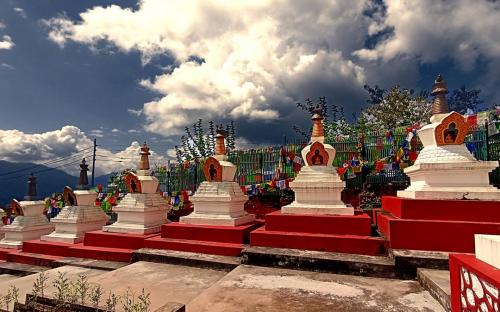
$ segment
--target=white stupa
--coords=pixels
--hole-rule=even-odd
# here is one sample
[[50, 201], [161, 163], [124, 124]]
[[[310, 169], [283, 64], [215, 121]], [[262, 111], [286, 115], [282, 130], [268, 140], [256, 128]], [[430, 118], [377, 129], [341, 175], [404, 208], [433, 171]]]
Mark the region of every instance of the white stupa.
[[500, 200], [500, 190], [489, 184], [489, 172], [495, 169], [499, 163], [495, 161], [479, 161], [469, 152], [464, 143], [465, 138], [469, 131], [469, 126], [462, 115], [455, 112], [448, 113], [448, 106], [445, 95], [448, 91], [446, 83], [440, 75], [436, 79], [431, 95], [435, 95], [432, 111], [431, 123], [419, 130], [418, 134], [424, 146], [420, 152], [413, 166], [409, 167], [403, 171], [411, 178], [411, 185], [406, 189], [397, 193], [398, 197], [418, 199], [467, 199], [490, 200]]
[[244, 205], [248, 198], [243, 192], [238, 183], [233, 180], [236, 172], [236, 168], [228, 159], [224, 141], [226, 134], [222, 127], [217, 127], [216, 144], [216, 148], [215, 155], [209, 158], [205, 161], [204, 170], [206, 181], [202, 182], [199, 187], [194, 196], [191, 197], [191, 201], [194, 205], [194, 212], [187, 216], [181, 217], [179, 223], [184, 224], [210, 225], [237, 226], [249, 223], [255, 220], [254, 215], [246, 213], [244, 209]]
[[117, 222], [111, 225], [103, 227], [103, 231], [118, 233], [147, 234], [156, 233], [160, 231], [161, 225], [167, 222], [167, 213], [169, 208], [165, 200], [159, 193], [159, 182], [156, 177], [151, 176], [148, 157], [150, 154], [146, 142], [141, 148], [141, 159], [138, 167], [137, 174], [133, 173], [129, 173], [124, 179], [128, 189], [128, 193], [114, 209], [112, 210], [118, 214]]
[[54, 230], [54, 225], [50, 224], [44, 212], [45, 205], [44, 201], [37, 200], [36, 189], [36, 178], [31, 174], [28, 183], [28, 192], [23, 201], [12, 200], [11, 205], [13, 210], [18, 214], [12, 223], [12, 224], [4, 226], [0, 229], [4, 232], [4, 237], [0, 242], [0, 248], [13, 248], [20, 249], [22, 246], [24, 241], [38, 239], [43, 235], [50, 233]]
[[95, 201], [97, 197], [97, 192], [88, 190], [88, 179], [87, 175], [88, 167], [84, 158], [80, 166], [81, 170], [77, 190], [73, 191], [69, 186], [64, 189], [64, 197], [66, 205], [56, 217], [49, 221], [55, 225], [55, 231], [48, 235], [41, 236], [41, 240], [45, 241], [69, 243], [78, 243], [82, 242], [86, 232], [99, 230], [105, 225], [109, 218], [102, 210], [100, 206], [95, 206]]
[[318, 106], [313, 112], [313, 129], [310, 144], [305, 147], [301, 152], [302, 157], [306, 163], [301, 169], [294, 181], [290, 183], [290, 186], [295, 193], [295, 200], [289, 205], [282, 207], [281, 212], [284, 214], [306, 214], [329, 215], [354, 215], [354, 208], [343, 203], [341, 199], [341, 193], [345, 186], [345, 182], [340, 179], [335, 167], [332, 166], [336, 153], [335, 149], [329, 144], [324, 144], [324, 131], [322, 121], [321, 109]]

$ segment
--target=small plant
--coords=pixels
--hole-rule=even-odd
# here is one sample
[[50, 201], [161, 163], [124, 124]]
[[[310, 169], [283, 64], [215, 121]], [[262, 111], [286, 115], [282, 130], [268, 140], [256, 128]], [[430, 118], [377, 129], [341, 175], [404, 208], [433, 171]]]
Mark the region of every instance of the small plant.
[[134, 295], [131, 291], [131, 289], [132, 288], [128, 287], [125, 293], [121, 298], [122, 307], [125, 312], [130, 312], [134, 311], [132, 309], [134, 302]]
[[89, 289], [88, 280], [87, 276], [83, 274], [80, 274], [77, 279], [76, 283], [75, 283], [79, 298], [82, 305], [85, 305], [85, 302], [87, 295]]
[[47, 286], [47, 283], [49, 276], [43, 271], [39, 273], [39, 274], [33, 285], [31, 294], [32, 294], [31, 300], [28, 301], [27, 304], [29, 308], [33, 308], [36, 306], [37, 298], [40, 297], [44, 297], [44, 293]]
[[151, 304], [150, 294], [148, 292], [146, 295], [144, 288], [143, 288], [141, 293], [138, 297], [138, 301], [136, 306], [136, 310], [134, 311], [141, 312], [148, 312]]
[[57, 277], [52, 283], [56, 290], [55, 297], [57, 304], [56, 309], [59, 310], [60, 308], [64, 308], [68, 300], [69, 294], [71, 290], [71, 284], [69, 280], [66, 276], [66, 272], [58, 272], [58, 276]]
[[10, 309], [10, 305], [13, 301], [14, 304], [18, 302], [19, 293], [19, 289], [15, 286], [10, 284], [8, 292], [1, 298], [3, 303], [5, 304], [6, 311]]
[[116, 311], [116, 307], [118, 303], [119, 297], [110, 291], [107, 299], [106, 300], [106, 310], [108, 310], [110, 312], [114, 312]]
[[89, 298], [93, 308], [99, 309], [98, 308], [103, 294], [103, 290], [101, 286], [100, 285], [96, 285], [98, 286], [93, 287], [89, 295]]

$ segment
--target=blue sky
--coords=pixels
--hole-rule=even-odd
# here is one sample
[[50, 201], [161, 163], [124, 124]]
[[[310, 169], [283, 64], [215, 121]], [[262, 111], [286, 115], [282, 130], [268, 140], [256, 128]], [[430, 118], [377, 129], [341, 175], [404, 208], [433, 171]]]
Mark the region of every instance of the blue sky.
[[[134, 141], [148, 140], [160, 159], [167, 159], [184, 128], [200, 118], [217, 121], [235, 120], [241, 146], [281, 142], [283, 135], [293, 136], [292, 124], [307, 125], [309, 121], [293, 104], [307, 97], [327, 96], [329, 101], [344, 106], [347, 113], [358, 112], [367, 97], [362, 84], [389, 86], [397, 83], [405, 87], [428, 90], [437, 74], [442, 73], [452, 89], [464, 84], [469, 88], [478, 87], [483, 90], [482, 97], [487, 104], [500, 103], [500, 80], [497, 73], [500, 69], [499, 6], [497, 1], [477, 1], [473, 7], [469, 1], [320, 1], [263, 1], [257, 4], [235, 1], [225, 5], [213, 1], [147, 0], [141, 1], [24, 1], [6, 0], [0, 3], [0, 159], [12, 161], [48, 159], [78, 150], [96, 136], [104, 152], [129, 158], [129, 152], [123, 151]], [[54, 148], [58, 143], [65, 148]]]

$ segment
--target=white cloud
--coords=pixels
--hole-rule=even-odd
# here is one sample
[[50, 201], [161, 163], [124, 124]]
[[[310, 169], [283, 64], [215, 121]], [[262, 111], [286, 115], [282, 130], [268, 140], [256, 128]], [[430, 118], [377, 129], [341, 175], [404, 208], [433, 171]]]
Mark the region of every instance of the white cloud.
[[6, 35], [3, 35], [1, 40], [0, 41], [0, 50], [5, 49], [5, 50], [9, 50], [13, 48], [15, 45], [10, 36]]
[[7, 69], [12, 70], [16, 69], [15, 68], [15, 67], [9, 64], [5, 63], [1, 63], [0, 66]]
[[2, 29], [6, 28], [6, 24], [0, 21], [0, 29]]
[[27, 18], [27, 15], [24, 9], [19, 7], [15, 7], [17, 8], [14, 8], [14, 11], [21, 17], [25, 19]]
[[90, 135], [94, 137], [100, 137], [98, 138], [104, 137], [103, 130], [97, 129], [95, 129], [90, 131]]
[[126, 132], [131, 133], [140, 133], [140, 131], [135, 129], [130, 129]]
[[143, 114], [143, 110], [141, 109], [137, 110], [133, 109], [127, 109], [127, 112], [131, 114], [131, 115], [140, 116]]
[[[113, 5], [106, 7], [95, 7], [80, 14], [81, 21], [75, 23], [63, 15], [44, 22], [50, 27], [49, 38], [63, 47], [68, 39], [94, 47], [102, 40], [110, 42], [123, 52], [140, 51], [144, 62], [150, 61], [152, 57], [167, 53], [176, 58], [179, 66], [152, 79], [142, 79], [141, 85], [159, 93], [162, 97], [144, 104], [143, 111], [128, 109], [129, 113], [137, 115], [144, 114], [147, 120], [146, 131], [162, 134], [179, 134], [185, 126], [200, 118], [219, 120], [224, 118], [268, 121], [275, 121], [297, 100], [296, 96], [307, 91], [301, 88], [310, 85], [305, 79], [324, 79], [345, 80], [347, 84], [362, 89], [365, 77], [364, 70], [343, 56], [364, 42], [364, 29], [370, 24], [363, 15], [364, 1], [342, 1], [333, 4], [329, 1], [318, 0], [305, 3], [291, 1], [227, 2], [223, 4], [216, 1], [177, 1], [141, 0], [138, 11]], [[190, 59], [194, 54], [204, 60], [201, 64]], [[310, 14], [304, 14], [305, 9], [310, 10]]]
[[[84, 156], [89, 163], [92, 158], [93, 140], [89, 137], [77, 127], [68, 125], [56, 130], [43, 133], [28, 134], [18, 130], [0, 130], [0, 160], [15, 162], [28, 162], [44, 164], [49, 167], [56, 167], [76, 176], [79, 171], [78, 164]], [[114, 152], [102, 147], [97, 147], [96, 175], [100, 175], [116, 171], [120, 171], [126, 168], [135, 168], [140, 158], [139, 154], [140, 146], [138, 142], [132, 142], [131, 145], [120, 151]], [[151, 164], [156, 163], [165, 163], [167, 159], [167, 155], [162, 155], [151, 150]]]
[[114, 128], [110, 131], [113, 133], [118, 133], [121, 131], [119, 129], [115, 128]]
[[[168, 54], [175, 59], [175, 65], [156, 77], [140, 79], [140, 85], [158, 93], [161, 97], [145, 103], [142, 110], [127, 109], [129, 113], [137, 116], [144, 115], [146, 121], [145, 130], [163, 135], [177, 135], [199, 118], [221, 120], [229, 118], [246, 122], [276, 123], [281, 119], [290, 117], [296, 100], [326, 95], [338, 104], [346, 105], [346, 113], [354, 111], [363, 104], [362, 96], [364, 83], [377, 83], [387, 87], [395, 83], [413, 85], [419, 78], [418, 64], [432, 63], [444, 58], [452, 58], [465, 70], [470, 70], [482, 56], [492, 64], [487, 81], [493, 81], [492, 90], [500, 90], [497, 70], [500, 66], [500, 33], [497, 26], [500, 19], [500, 3], [486, 0], [475, 1], [473, 6], [468, 0], [446, 1], [423, 0], [419, 1], [386, 0], [385, 10], [375, 2], [359, 0], [330, 1], [326, 0], [297, 1], [291, 0], [235, 1], [231, 2], [183, 0], [141, 0], [137, 9], [123, 8], [117, 5], [94, 7], [80, 14], [80, 19], [73, 21], [66, 16], [60, 16], [44, 21], [49, 28], [49, 38], [62, 47], [68, 40], [85, 44], [94, 50], [102, 41], [125, 53], [138, 50], [145, 64], [160, 55]], [[368, 37], [381, 34], [389, 30], [372, 49], [365, 46]], [[192, 55], [202, 60], [193, 62]]]

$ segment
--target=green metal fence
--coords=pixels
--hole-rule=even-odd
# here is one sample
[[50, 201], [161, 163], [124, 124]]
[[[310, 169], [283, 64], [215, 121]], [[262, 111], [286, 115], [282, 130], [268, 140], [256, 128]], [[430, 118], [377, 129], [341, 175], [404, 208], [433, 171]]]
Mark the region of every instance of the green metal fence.
[[[288, 143], [284, 146], [274, 146], [262, 148], [243, 150], [233, 150], [228, 153], [228, 158], [237, 168], [235, 180], [241, 185], [257, 184], [273, 180], [279, 173], [281, 178], [285, 177], [294, 178], [296, 173], [293, 169], [293, 162], [289, 159], [295, 155], [301, 158], [300, 151], [308, 143], [296, 140]], [[164, 191], [196, 190], [197, 186], [204, 180], [203, 163], [191, 164], [188, 169], [180, 166], [172, 166], [167, 175], [162, 176], [160, 182]], [[407, 137], [405, 128], [394, 132], [394, 141], [390, 142], [386, 138], [385, 133], [369, 133], [364, 136], [365, 159], [371, 162], [390, 156], [393, 149], [398, 148]], [[500, 160], [500, 136], [493, 136], [488, 140], [487, 128], [482, 127], [472, 130], [466, 138], [465, 144], [478, 160]], [[336, 149], [336, 156], [333, 165], [337, 167], [350, 160], [356, 152], [358, 144], [358, 138], [340, 137], [325, 141]], [[388, 183], [387, 181], [404, 182], [407, 177], [400, 170], [395, 170], [384, 175], [367, 176], [367, 182], [374, 183]], [[347, 187], [360, 187], [360, 178], [352, 176], [356, 180], [347, 179]], [[417, 151], [423, 147], [417, 137], [416, 147]]]

